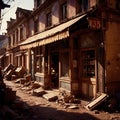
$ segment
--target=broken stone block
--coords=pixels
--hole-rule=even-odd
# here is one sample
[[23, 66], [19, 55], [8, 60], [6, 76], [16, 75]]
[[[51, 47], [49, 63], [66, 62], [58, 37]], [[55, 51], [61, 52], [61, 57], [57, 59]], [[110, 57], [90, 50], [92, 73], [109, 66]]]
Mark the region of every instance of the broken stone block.
[[33, 90], [33, 95], [37, 96], [41, 96], [46, 93], [45, 90], [43, 90], [40, 86], [40, 88]]
[[46, 93], [48, 94], [44, 94], [43, 97], [44, 98], [49, 101], [54, 101], [58, 99], [58, 96], [53, 93]]
[[22, 76], [23, 78], [25, 73], [26, 75], [26, 71], [24, 67], [22, 66], [18, 67], [17, 67], [15, 71], [15, 72], [17, 76], [17, 77], [21, 78]]
[[16, 75], [12, 75], [11, 78], [11, 80], [14, 80], [18, 77]]
[[26, 74], [24, 78], [26, 79], [26, 82], [29, 82], [31, 79], [31, 74], [27, 74], [27, 76]]
[[76, 105], [71, 105], [67, 108], [72, 109], [77, 109], [80, 108]]
[[25, 78], [19, 78], [14, 82], [17, 83], [24, 84], [25, 82]]
[[25, 78], [20, 78], [20, 84], [25, 84], [26, 81]]
[[31, 89], [36, 89], [40, 87], [40, 84], [39, 83], [35, 81], [36, 82], [32, 83]]

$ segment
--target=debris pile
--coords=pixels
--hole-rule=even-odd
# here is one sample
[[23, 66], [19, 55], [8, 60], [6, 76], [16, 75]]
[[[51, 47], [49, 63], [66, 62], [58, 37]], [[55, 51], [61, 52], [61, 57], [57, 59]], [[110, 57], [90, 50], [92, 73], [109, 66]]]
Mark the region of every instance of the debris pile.
[[20, 83], [21, 85], [28, 86], [30, 83], [31, 85], [31, 74], [27, 74], [27, 70], [22, 66], [17, 67], [11, 64], [9, 64], [3, 71], [4, 78], [5, 80], [14, 81], [17, 83]]
[[66, 93], [66, 91], [60, 91], [58, 100], [56, 102], [60, 105], [61, 105], [65, 108], [75, 109], [79, 108], [78, 105], [79, 103], [80, 105], [80, 100], [75, 98], [74, 96]]
[[37, 96], [41, 96], [40, 97], [44, 95], [46, 92], [42, 87], [40, 87], [38, 88], [33, 90], [33, 95]]
[[28, 74], [27, 73], [24, 67], [22, 66], [17, 67], [11, 64], [10, 64], [3, 70], [4, 78], [7, 80], [14, 80], [20, 78], [24, 78], [24, 75]]

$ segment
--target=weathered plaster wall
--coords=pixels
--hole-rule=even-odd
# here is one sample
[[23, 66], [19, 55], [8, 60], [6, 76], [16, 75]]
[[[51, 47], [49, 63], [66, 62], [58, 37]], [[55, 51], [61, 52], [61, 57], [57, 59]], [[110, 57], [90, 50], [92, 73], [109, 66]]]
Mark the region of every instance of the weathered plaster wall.
[[[108, 89], [111, 90], [119, 89], [117, 87], [118, 82], [120, 82], [120, 23], [116, 22], [108, 22], [108, 30], [106, 32], [106, 37], [105, 35], [106, 39], [105, 43], [106, 45], [105, 44], [106, 52], [106, 79], [107, 83], [111, 83], [108, 85], [110, 85]], [[112, 87], [112, 88], [110, 87], [111, 85]], [[114, 82], [114, 86], [113, 84]]]
[[58, 2], [59, 1], [55, 2], [52, 8], [52, 24], [54, 25], [59, 23], [59, 11], [60, 7]]
[[69, 0], [68, 3], [68, 18], [70, 18], [76, 15], [76, 1], [74, 0]]
[[29, 27], [30, 25], [30, 36], [34, 35], [34, 23], [32, 18], [30, 21]]
[[46, 19], [44, 18], [46, 17], [44, 11], [40, 13], [39, 20], [40, 21], [39, 25], [40, 29], [39, 27], [40, 32], [44, 30], [45, 30]]

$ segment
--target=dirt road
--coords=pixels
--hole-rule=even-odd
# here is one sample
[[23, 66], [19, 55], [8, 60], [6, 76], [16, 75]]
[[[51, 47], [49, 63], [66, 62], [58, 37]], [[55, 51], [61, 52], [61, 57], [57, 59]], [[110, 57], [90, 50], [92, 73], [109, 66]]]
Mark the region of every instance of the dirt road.
[[120, 120], [120, 114], [118, 113], [113, 113], [111, 114], [107, 112], [101, 111], [88, 111], [85, 109], [84, 109], [80, 104], [78, 109], [73, 109], [65, 108], [61, 105], [55, 102], [49, 102], [43, 98], [41, 97], [32, 96], [29, 91], [21, 89], [20, 85], [15, 83], [11, 81], [5, 81], [6, 85], [10, 87], [14, 90], [16, 91], [17, 99], [19, 102], [17, 103], [19, 103], [16, 111], [18, 112], [19, 116], [18, 120]]

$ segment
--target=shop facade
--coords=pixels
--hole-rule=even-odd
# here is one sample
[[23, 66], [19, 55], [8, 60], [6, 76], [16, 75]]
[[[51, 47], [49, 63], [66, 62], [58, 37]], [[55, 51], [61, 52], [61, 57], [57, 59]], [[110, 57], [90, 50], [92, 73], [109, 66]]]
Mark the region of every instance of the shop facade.
[[[53, 0], [51, 5], [50, 1], [46, 1], [42, 0], [39, 4], [35, 1], [35, 6], [34, 10], [24, 26], [25, 31], [25, 36], [23, 40], [19, 42], [19, 44], [13, 49], [20, 53], [16, 55], [19, 59], [17, 65], [19, 64], [26, 67], [28, 73], [32, 75], [33, 80], [37, 81], [46, 89], [56, 88], [62, 90], [64, 90], [71, 94], [78, 96], [83, 96], [89, 98], [94, 98], [98, 92], [109, 92], [112, 90], [108, 83], [115, 82], [114, 80], [120, 81], [119, 75], [119, 39], [118, 41], [119, 35], [120, 22], [119, 9], [114, 6], [117, 2], [115, 1], [111, 3], [107, 2], [101, 3], [103, 2], [94, 0], [88, 2], [89, 6], [78, 1], [70, 0]], [[12, 54], [15, 52], [13, 50]], [[116, 84], [115, 86], [117, 91]], [[116, 89], [112, 89], [113, 91]], [[14, 58], [13, 61], [14, 64]]]

